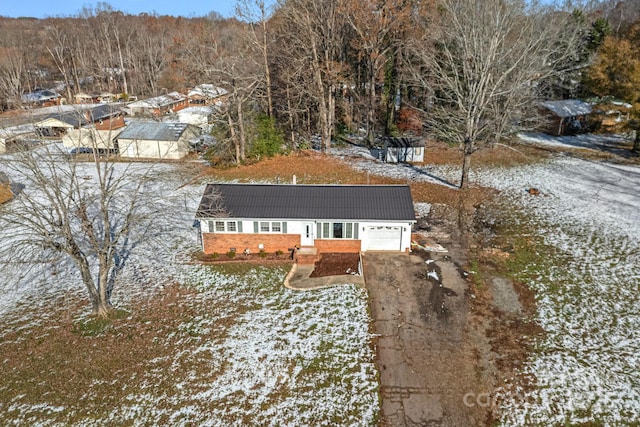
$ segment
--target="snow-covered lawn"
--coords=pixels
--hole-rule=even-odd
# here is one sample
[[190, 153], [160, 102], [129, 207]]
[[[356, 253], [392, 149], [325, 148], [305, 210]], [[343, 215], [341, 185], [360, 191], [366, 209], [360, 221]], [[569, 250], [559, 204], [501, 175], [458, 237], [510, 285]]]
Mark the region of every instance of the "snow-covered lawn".
[[[378, 381], [373, 359], [366, 292], [355, 286], [345, 286], [310, 292], [295, 292], [285, 289], [282, 283], [288, 269], [284, 267], [254, 267], [235, 271], [227, 267], [206, 267], [185, 263], [188, 253], [197, 249], [197, 233], [191, 224], [204, 185], [186, 184], [191, 177], [182, 165], [153, 165], [153, 178], [145, 190], [154, 194], [155, 208], [162, 216], [156, 221], [164, 241], [138, 242], [137, 250], [130, 258], [113, 296], [114, 303], [129, 310], [135, 319], [136, 307], [132, 302], [143, 300], [176, 283], [193, 293], [183, 308], [197, 315], [185, 320], [170, 334], [159, 333], [156, 340], [165, 355], [151, 360], [133, 360], [144, 368], [128, 381], [119, 377], [120, 369], [115, 369], [106, 386], [87, 371], [85, 381], [71, 386], [85, 391], [77, 402], [62, 403], [50, 396], [59, 396], [61, 392], [34, 377], [25, 379], [35, 390], [47, 391], [37, 398], [12, 392], [24, 379], [17, 378], [0, 382], [0, 422], [16, 425], [259, 425], [334, 425], [338, 421], [346, 425], [373, 425], [379, 412]], [[4, 283], [0, 290], [0, 318], [7, 322], [0, 329], [0, 351], [27, 337], [43, 341], [60, 327], [50, 322], [70, 309], [64, 303], [86, 297], [76, 273], [70, 270], [48, 266], [30, 277], [39, 279], [28, 283]], [[101, 403], [105, 387], [112, 387], [125, 397], [112, 408]], [[86, 174], [91, 176], [91, 165], [86, 163]], [[102, 376], [110, 369], [97, 367]], [[151, 325], [150, 330], [161, 329], [161, 325]], [[75, 349], [67, 348], [71, 359]], [[94, 344], [101, 346], [99, 336]]]
[[[553, 251], [549, 266], [530, 265], [522, 274], [537, 293], [539, 322], [546, 332], [527, 364], [523, 374], [532, 374], [537, 381], [533, 391], [525, 392], [507, 384], [502, 423], [507, 426], [575, 424], [592, 421], [608, 425], [625, 425], [640, 420], [640, 167], [584, 160], [559, 154], [545, 163], [510, 168], [472, 169], [471, 181], [500, 190], [511, 211], [503, 213], [515, 222], [527, 218], [528, 223]], [[435, 177], [453, 182], [459, 172], [457, 168], [433, 166], [419, 168], [373, 162], [364, 149], [351, 147], [338, 153], [339, 158], [355, 154], [361, 159], [349, 160], [359, 169], [400, 179], [439, 182]], [[612, 144], [617, 146], [621, 139], [589, 135], [559, 138], [537, 135], [527, 135], [525, 142], [571, 148], [579, 147], [600, 150]], [[525, 191], [532, 186], [539, 189], [542, 196], [532, 196]]]

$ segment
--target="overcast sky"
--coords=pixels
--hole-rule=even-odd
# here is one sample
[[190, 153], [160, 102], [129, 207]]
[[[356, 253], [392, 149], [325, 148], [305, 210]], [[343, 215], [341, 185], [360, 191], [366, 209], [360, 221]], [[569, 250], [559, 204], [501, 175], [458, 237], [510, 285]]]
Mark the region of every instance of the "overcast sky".
[[[143, 12], [150, 13], [155, 12], [160, 15], [183, 16], [187, 17], [207, 15], [210, 11], [216, 11], [224, 17], [229, 17], [234, 15], [235, 0], [112, 0], [105, 2], [111, 5], [113, 9], [136, 15]], [[0, 15], [8, 17], [34, 17], [38, 18], [76, 15], [85, 5], [94, 8], [98, 2], [83, 0], [0, 0]]]

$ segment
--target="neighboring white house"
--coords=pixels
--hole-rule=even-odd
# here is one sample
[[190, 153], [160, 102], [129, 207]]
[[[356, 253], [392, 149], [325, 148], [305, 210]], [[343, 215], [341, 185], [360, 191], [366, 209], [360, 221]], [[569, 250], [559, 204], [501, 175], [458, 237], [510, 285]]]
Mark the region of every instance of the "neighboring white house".
[[287, 251], [295, 247], [311, 247], [323, 252], [395, 251], [407, 253], [410, 249], [412, 225], [416, 222], [410, 188], [405, 185], [280, 185], [258, 184], [208, 184], [205, 190], [195, 218], [199, 219], [203, 253], [226, 253], [233, 249], [254, 252], [262, 250], [270, 252]]
[[199, 139], [201, 131], [198, 127], [184, 123], [152, 122], [130, 122], [117, 138], [117, 147], [122, 158], [174, 159], [180, 159], [187, 155]]
[[86, 128], [72, 129], [62, 136], [62, 142], [64, 147], [69, 148], [88, 148], [100, 150], [115, 150], [116, 146], [115, 141], [124, 128], [121, 128], [109, 130], [98, 130], [92, 127]]

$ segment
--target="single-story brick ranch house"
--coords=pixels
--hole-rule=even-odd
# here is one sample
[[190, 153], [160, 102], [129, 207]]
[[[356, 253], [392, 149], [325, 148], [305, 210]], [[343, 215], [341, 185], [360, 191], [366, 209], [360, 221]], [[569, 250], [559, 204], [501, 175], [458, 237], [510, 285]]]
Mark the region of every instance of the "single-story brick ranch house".
[[206, 254], [248, 251], [252, 253], [263, 251], [271, 253], [279, 251], [285, 252], [295, 247], [312, 248], [319, 253], [356, 253], [362, 251], [394, 251], [409, 252], [412, 226], [416, 221], [411, 193], [408, 185], [331, 185], [259, 184], [207, 184], [196, 215], [200, 227], [202, 250]]

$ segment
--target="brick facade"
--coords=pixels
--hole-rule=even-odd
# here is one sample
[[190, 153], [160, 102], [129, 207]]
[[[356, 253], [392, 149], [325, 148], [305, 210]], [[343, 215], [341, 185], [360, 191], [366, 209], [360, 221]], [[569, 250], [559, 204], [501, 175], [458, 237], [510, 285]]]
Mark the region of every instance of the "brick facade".
[[[228, 234], [202, 233], [204, 253], [208, 254], [217, 253], [221, 254], [229, 252], [230, 248], [235, 248], [237, 252], [241, 252], [248, 248], [252, 253], [256, 253], [260, 251], [259, 246], [261, 243], [264, 247], [264, 251], [271, 253], [278, 251], [286, 252], [291, 248], [299, 246], [301, 242], [300, 235], [296, 234], [252, 234], [246, 233]], [[334, 240], [323, 240], [317, 239], [314, 246], [317, 248], [318, 253], [356, 253], [360, 252], [361, 246], [361, 240], [342, 240], [338, 239]]]
[[361, 249], [361, 240], [335, 239], [330, 239], [324, 240], [316, 239], [314, 245], [318, 250], [319, 253], [359, 253]]
[[279, 251], [287, 252], [289, 248], [292, 248], [300, 244], [300, 235], [296, 234], [245, 234], [247, 233], [229, 234], [203, 233], [204, 253], [208, 254], [217, 253], [223, 254], [229, 252], [230, 248], [236, 248], [236, 252], [241, 252], [248, 248], [253, 253], [260, 252], [259, 245], [262, 244], [265, 252], [272, 253]]

